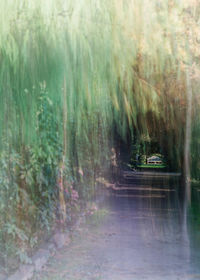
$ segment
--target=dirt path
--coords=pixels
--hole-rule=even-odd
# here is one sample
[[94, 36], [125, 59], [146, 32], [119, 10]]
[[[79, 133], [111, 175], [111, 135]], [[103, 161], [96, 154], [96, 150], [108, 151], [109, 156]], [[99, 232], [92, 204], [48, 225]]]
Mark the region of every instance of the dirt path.
[[200, 279], [200, 248], [197, 240], [191, 240], [191, 236], [192, 230], [185, 232], [182, 222], [181, 212], [179, 206], [175, 193], [173, 195], [162, 197], [157, 196], [147, 197], [137, 196], [129, 197], [111, 196], [104, 201], [102, 207], [107, 209], [107, 213], [103, 219], [98, 220], [102, 215], [93, 218], [90, 225], [85, 226], [75, 237], [72, 244], [57, 253], [50, 261], [48, 265], [42, 273], [35, 275], [34, 280], [139, 280], [143, 279], [152, 280], [181, 280]]

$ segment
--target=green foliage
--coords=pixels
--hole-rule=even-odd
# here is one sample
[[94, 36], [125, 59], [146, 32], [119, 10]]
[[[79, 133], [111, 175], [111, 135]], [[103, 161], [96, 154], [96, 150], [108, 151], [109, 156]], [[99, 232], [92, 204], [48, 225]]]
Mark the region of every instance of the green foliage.
[[[44, 86], [42, 86], [38, 100], [38, 110], [35, 116], [37, 124], [35, 128], [38, 139], [37, 143], [33, 143], [29, 146], [22, 147], [21, 153], [16, 152], [9, 143], [4, 143], [4, 148], [0, 155], [0, 162], [1, 166], [0, 173], [0, 180], [1, 184], [0, 193], [0, 213], [1, 217], [0, 230], [0, 260], [9, 268], [17, 265], [18, 260], [25, 263], [31, 262], [27, 253], [35, 246], [41, 238], [40, 233], [49, 232], [59, 218], [59, 187], [57, 181], [60, 171], [60, 164], [62, 157], [62, 142], [58, 134], [58, 124], [54, 118], [52, 109], [53, 105]], [[69, 184], [74, 183], [67, 160], [65, 160], [65, 167], [63, 171], [64, 180]], [[74, 206], [69, 206], [69, 210], [75, 207], [78, 211], [78, 192], [76, 195], [74, 189], [70, 192], [76, 196], [70, 196], [71, 202]], [[71, 220], [72, 212], [68, 211], [68, 220]], [[69, 199], [66, 198], [66, 204]], [[10, 259], [14, 260], [12, 263]]]
[[166, 166], [165, 165], [157, 164], [156, 165], [150, 164], [141, 164], [137, 166], [140, 168], [148, 168], [146, 169], [151, 168], [158, 168], [158, 169], [162, 168], [166, 168]]
[[[198, 3], [193, 6], [187, 1], [178, 1], [114, 0], [110, 1], [100, 0], [67, 1], [39, 0], [22, 1], [2, 0], [0, 6], [0, 99], [0, 164], [1, 199], [0, 213], [2, 217], [0, 229], [0, 243], [2, 256], [13, 255], [22, 259], [28, 243], [33, 245], [32, 237], [38, 229], [49, 231], [59, 214], [60, 206], [59, 195], [64, 193], [64, 203], [69, 205], [69, 221], [71, 213], [77, 209], [79, 202], [73, 200], [73, 190], [78, 192], [79, 198], [90, 199], [95, 191], [95, 180], [99, 173], [109, 167], [109, 149], [112, 145], [116, 134], [125, 140], [128, 133], [143, 138], [143, 154], [147, 154], [149, 139], [155, 139], [163, 149], [163, 154], [168, 156], [169, 162], [179, 168], [183, 167], [183, 153], [188, 89], [186, 83], [186, 75], [189, 71], [192, 87], [195, 122], [193, 122], [192, 155], [193, 177], [199, 178], [199, 79], [199, 26]], [[138, 149], [138, 142], [135, 141], [134, 157]], [[16, 247], [25, 248], [17, 254]], [[192, 31], [188, 32], [188, 25]]]
[[1, 249], [0, 252], [1, 262], [2, 260], [5, 264], [7, 260], [7, 253], [12, 255], [13, 251], [13, 244], [16, 237], [19, 239], [26, 240], [26, 234], [25, 236], [16, 225], [17, 221], [16, 220], [16, 212], [20, 198], [19, 188], [17, 182], [17, 169], [20, 164], [20, 159], [18, 155], [14, 151], [10, 151], [9, 146], [5, 144], [5, 150], [1, 153], [0, 158], [1, 167], [0, 172], [0, 180], [1, 184], [0, 193], [0, 213], [1, 217], [0, 228], [0, 245]]

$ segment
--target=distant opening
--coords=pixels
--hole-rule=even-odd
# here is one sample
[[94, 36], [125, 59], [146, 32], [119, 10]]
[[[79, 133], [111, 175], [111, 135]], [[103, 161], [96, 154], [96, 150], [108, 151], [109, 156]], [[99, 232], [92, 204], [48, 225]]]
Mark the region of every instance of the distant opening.
[[121, 137], [119, 133], [115, 132], [115, 145], [117, 153], [117, 160], [120, 168], [126, 169], [139, 170], [143, 169], [148, 170], [155, 169], [158, 171], [166, 171], [181, 172], [183, 168], [183, 143], [180, 142], [183, 141], [184, 137], [177, 137], [176, 132], [172, 129], [169, 128], [167, 122], [166, 123], [152, 112], [148, 112], [147, 114], [143, 115], [138, 115], [137, 122], [133, 129], [128, 129], [125, 137]]

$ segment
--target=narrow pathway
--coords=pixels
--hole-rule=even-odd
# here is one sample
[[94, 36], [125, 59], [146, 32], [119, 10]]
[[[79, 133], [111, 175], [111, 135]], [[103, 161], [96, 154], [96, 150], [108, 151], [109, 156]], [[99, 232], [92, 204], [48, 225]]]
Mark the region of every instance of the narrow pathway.
[[[58, 252], [50, 261], [50, 262], [43, 272], [34, 276], [34, 280], [138, 280], [142, 279], [153, 280], [185, 280], [200, 279], [200, 247], [197, 239], [193, 240], [194, 236], [192, 227], [186, 231], [184, 225], [184, 218], [181, 213], [176, 191], [162, 193], [162, 186], [158, 186], [160, 190], [155, 191], [157, 195], [152, 194], [152, 189], [145, 190], [145, 194], [139, 189], [139, 193], [135, 193], [124, 192], [114, 192], [110, 197], [106, 197], [102, 205], [102, 209], [108, 209], [103, 219], [91, 219], [91, 224], [85, 225], [81, 231], [75, 237], [71, 245]], [[169, 184], [166, 188], [173, 190]]]

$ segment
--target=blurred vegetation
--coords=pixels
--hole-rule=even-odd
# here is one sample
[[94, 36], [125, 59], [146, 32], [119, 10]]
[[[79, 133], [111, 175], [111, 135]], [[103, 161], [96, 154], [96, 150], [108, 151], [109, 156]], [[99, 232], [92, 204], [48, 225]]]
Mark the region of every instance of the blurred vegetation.
[[193, 225], [196, 225], [198, 229], [198, 233], [200, 229], [200, 202], [199, 204], [200, 198], [200, 186], [199, 182], [192, 182], [192, 203], [190, 208], [190, 212], [192, 219]]
[[[96, 178], [110, 168], [111, 148], [117, 135], [123, 139], [129, 134], [135, 139], [133, 153], [137, 152], [137, 143], [158, 143], [171, 168], [179, 170], [184, 168], [184, 148], [187, 118], [192, 118], [191, 158], [192, 176], [196, 179], [200, 179], [199, 138], [200, 34], [199, 30], [200, 6], [197, 1], [186, 1], [166, 0], [162, 1], [130, 0], [63, 1], [55, 0], [30, 1], [22, 0], [2, 0], [0, 6], [0, 99], [0, 162], [1, 200], [0, 213], [1, 217], [0, 234], [1, 261], [6, 265], [11, 264], [10, 258], [27, 262], [30, 248], [36, 246], [41, 235], [50, 230], [58, 224], [62, 225], [73, 220], [73, 213], [80, 210], [80, 201], [90, 200], [95, 191]], [[187, 111], [189, 102], [192, 97], [192, 114], [188, 116]]]

